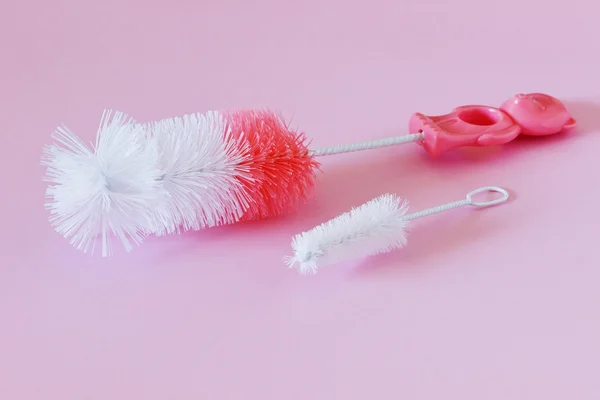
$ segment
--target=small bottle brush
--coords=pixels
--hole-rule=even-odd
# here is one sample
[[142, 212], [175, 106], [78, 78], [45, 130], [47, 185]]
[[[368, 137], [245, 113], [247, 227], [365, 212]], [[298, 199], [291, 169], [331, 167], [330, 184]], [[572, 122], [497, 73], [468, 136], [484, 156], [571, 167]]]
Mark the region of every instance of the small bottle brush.
[[[508, 201], [509, 195], [505, 189], [491, 186], [477, 189], [467, 194], [465, 199], [410, 214], [407, 214], [409, 208], [407, 201], [393, 194], [384, 194], [366, 203], [317, 226], [305, 232], [295, 235], [292, 239], [293, 256], [288, 256], [284, 258], [287, 265], [302, 274], [316, 274], [319, 268], [353, 259], [362, 259], [373, 255], [386, 253], [404, 247], [407, 242], [407, 232], [412, 221], [421, 218], [460, 207], [469, 206], [477, 208], [485, 208]], [[484, 192], [498, 193], [502, 196], [487, 201], [476, 201], [473, 197]]]

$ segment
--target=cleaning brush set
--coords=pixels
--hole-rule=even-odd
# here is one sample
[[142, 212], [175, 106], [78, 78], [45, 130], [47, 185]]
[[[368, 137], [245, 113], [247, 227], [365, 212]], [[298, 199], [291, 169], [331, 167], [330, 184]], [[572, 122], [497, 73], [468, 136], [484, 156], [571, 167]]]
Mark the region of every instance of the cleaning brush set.
[[[67, 127], [61, 126], [53, 132], [54, 143], [44, 149], [42, 164], [47, 167], [45, 179], [48, 183], [46, 204], [52, 226], [76, 248], [85, 252], [94, 251], [99, 236], [102, 256], [112, 253], [112, 238], [116, 237], [128, 251], [149, 235], [163, 235], [279, 216], [293, 212], [311, 198], [320, 165], [318, 157], [416, 142], [432, 157], [463, 146], [488, 146], [508, 143], [520, 135], [540, 136], [554, 134], [574, 126], [575, 122], [559, 99], [540, 93], [515, 95], [498, 108], [489, 106], [461, 106], [444, 115], [432, 116], [416, 113], [409, 119], [408, 134], [366, 142], [310, 149], [308, 136], [291, 128], [279, 113], [269, 110], [210, 111], [148, 122], [138, 122], [120, 112], [105, 111], [97, 131], [95, 144], [90, 148]], [[308, 263], [302, 257], [297, 262]]]

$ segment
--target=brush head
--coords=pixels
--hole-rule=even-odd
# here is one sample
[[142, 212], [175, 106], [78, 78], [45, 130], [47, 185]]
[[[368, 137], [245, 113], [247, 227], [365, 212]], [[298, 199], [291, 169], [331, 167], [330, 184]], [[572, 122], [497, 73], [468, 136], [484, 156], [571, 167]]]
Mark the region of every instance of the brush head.
[[154, 230], [157, 222], [154, 210], [166, 202], [166, 195], [158, 180], [161, 174], [158, 164], [159, 153], [157, 148], [148, 142], [143, 129], [123, 113], [104, 111], [94, 145], [90, 150], [68, 127], [58, 127], [52, 136], [56, 143], [45, 147], [41, 164], [47, 167], [44, 181], [48, 182], [46, 207], [50, 212], [50, 221], [55, 230], [69, 240], [74, 247], [85, 252], [94, 252], [97, 237], [101, 236], [101, 252], [104, 257], [112, 252], [112, 236], [116, 236], [129, 252], [135, 244], [139, 244], [147, 232]]
[[57, 143], [45, 148], [42, 162], [47, 168], [45, 180], [50, 183], [47, 193], [51, 224], [77, 248], [84, 251], [93, 250], [98, 234], [102, 239], [102, 255], [111, 253], [111, 234], [117, 237], [129, 251], [134, 243], [138, 245], [147, 234], [162, 235], [284, 215], [292, 212], [309, 199], [315, 184], [317, 163], [309, 152], [304, 134], [292, 130], [279, 114], [268, 110], [241, 110], [226, 113], [212, 112], [165, 119], [146, 124], [139, 124], [120, 113], [105, 112], [99, 128], [95, 147], [90, 149], [67, 128], [58, 128], [53, 136]]
[[302, 274], [315, 274], [320, 267], [352, 259], [362, 258], [377, 254], [384, 253], [403, 247], [406, 243], [406, 233], [409, 223], [404, 217], [408, 209], [408, 202], [392, 194], [385, 194], [370, 201], [316, 227], [293, 237], [292, 244], [294, 255], [285, 259], [289, 267], [295, 268]]

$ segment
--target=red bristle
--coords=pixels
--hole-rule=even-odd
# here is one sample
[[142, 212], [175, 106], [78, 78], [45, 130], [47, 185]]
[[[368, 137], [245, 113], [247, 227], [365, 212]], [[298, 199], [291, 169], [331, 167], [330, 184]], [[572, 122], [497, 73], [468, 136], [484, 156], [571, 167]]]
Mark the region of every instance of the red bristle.
[[237, 141], [250, 156], [249, 161], [242, 166], [249, 172], [252, 180], [240, 179], [251, 197], [251, 205], [240, 220], [245, 221], [273, 217], [288, 214], [295, 211], [310, 198], [316, 182], [316, 171], [320, 164], [309, 154], [304, 133], [293, 131], [279, 114], [268, 110], [238, 110], [225, 114], [231, 131], [231, 138]]

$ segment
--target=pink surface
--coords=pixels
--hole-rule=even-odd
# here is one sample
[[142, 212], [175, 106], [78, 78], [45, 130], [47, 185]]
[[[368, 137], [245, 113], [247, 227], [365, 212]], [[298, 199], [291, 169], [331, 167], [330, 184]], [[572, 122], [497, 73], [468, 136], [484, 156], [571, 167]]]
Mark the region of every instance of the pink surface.
[[[368, 1], [146, 1], [4, 0], [0, 8], [1, 134], [2, 222], [0, 266], [0, 400], [204, 399], [600, 399], [600, 257], [598, 253], [600, 113], [600, 30], [597, 1], [548, 2], [544, 0]], [[580, 127], [569, 135], [541, 138], [520, 138], [504, 147], [455, 152], [433, 160], [418, 145], [331, 157], [325, 160], [316, 200], [294, 217], [148, 241], [134, 252], [105, 260], [80, 254], [50, 228], [43, 205], [41, 150], [55, 126], [63, 122], [91, 141], [103, 108], [117, 108], [145, 121], [207, 109], [268, 106], [278, 108], [321, 146], [348, 141], [373, 139], [405, 131], [413, 111], [436, 116], [466, 103], [497, 105], [518, 92], [546, 92], [565, 101]], [[282, 257], [290, 252], [290, 236], [389, 190], [405, 195], [416, 210], [461, 198], [467, 192], [485, 184], [509, 188], [515, 201], [483, 212], [459, 210], [416, 222], [406, 250], [362, 262], [325, 269], [313, 277], [301, 277], [284, 267]]]

